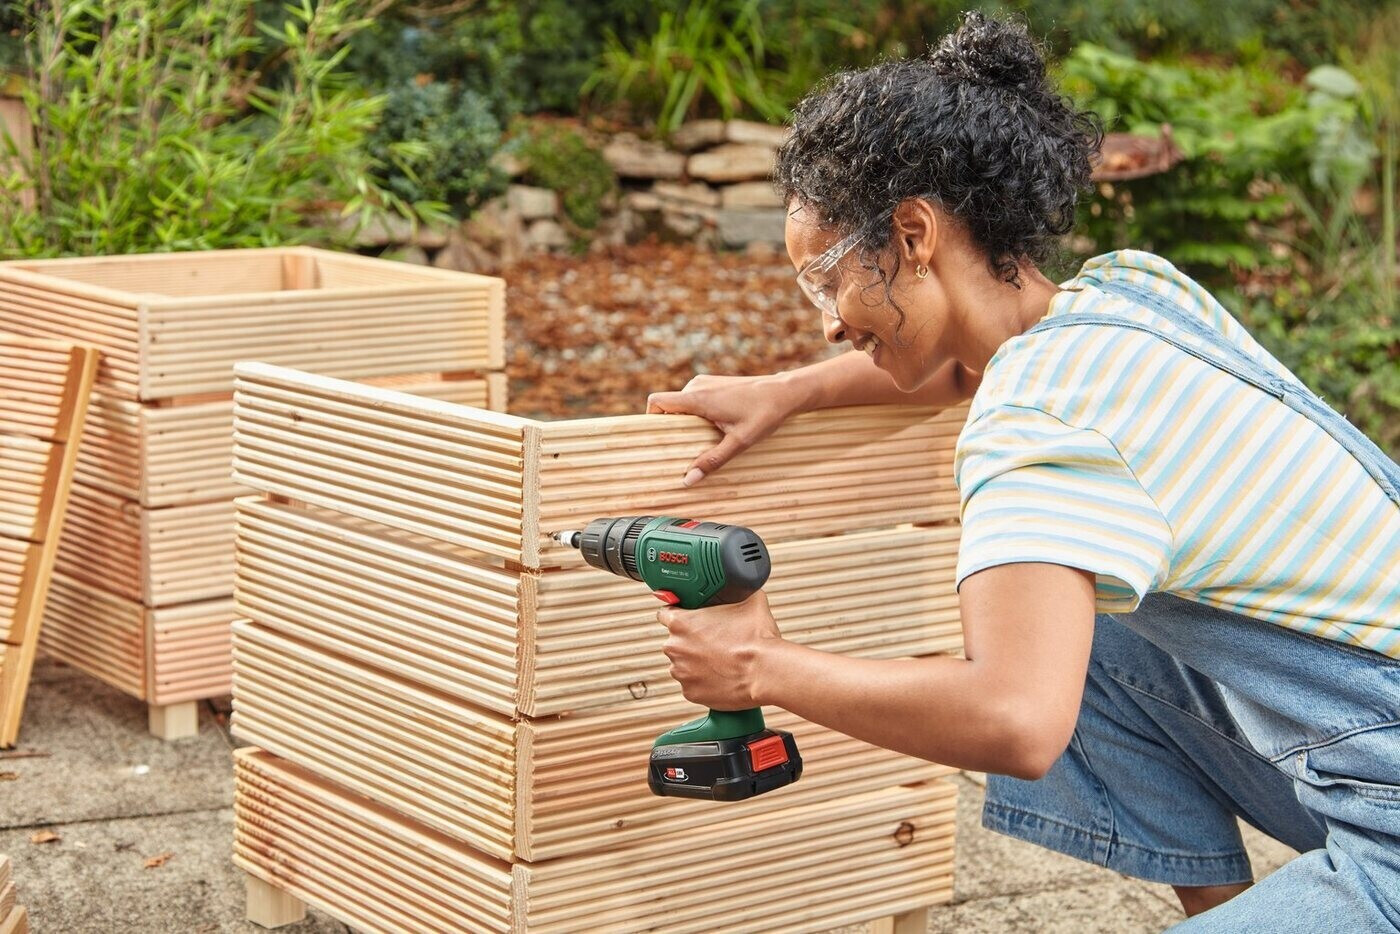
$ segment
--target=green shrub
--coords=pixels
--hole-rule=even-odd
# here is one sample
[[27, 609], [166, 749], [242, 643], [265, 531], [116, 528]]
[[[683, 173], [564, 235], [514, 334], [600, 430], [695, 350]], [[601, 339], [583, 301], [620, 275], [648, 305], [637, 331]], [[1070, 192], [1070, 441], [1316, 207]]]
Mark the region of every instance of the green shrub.
[[589, 144], [581, 134], [563, 127], [536, 123], [520, 128], [520, 138], [514, 152], [525, 167], [524, 180], [528, 183], [551, 189], [559, 193], [565, 214], [577, 226], [586, 230], [594, 229], [600, 221], [604, 202], [615, 193], [617, 186], [615, 175], [599, 150]]
[[[477, 92], [440, 82], [420, 83], [408, 80], [389, 92], [379, 123], [370, 142], [370, 151], [382, 167], [378, 173], [386, 188], [405, 200], [444, 202], [457, 217], [466, 217], [482, 202], [504, 191], [507, 178], [491, 161], [501, 144], [501, 129], [486, 100]], [[394, 160], [394, 147], [405, 142], [416, 144], [416, 157]]]
[[1259, 235], [1260, 225], [1275, 223], [1291, 210], [1286, 183], [1310, 185], [1343, 178], [1354, 179], [1367, 168], [1369, 155], [1357, 146], [1358, 103], [1345, 95], [1308, 91], [1285, 78], [1273, 58], [1229, 68], [1144, 62], [1091, 45], [1082, 45], [1062, 63], [1064, 89], [1081, 104], [1099, 113], [1109, 130], [1155, 135], [1167, 123], [1185, 158], [1172, 172], [1100, 187], [1099, 196], [1085, 203], [1079, 229], [1091, 240], [1093, 252], [1129, 245], [1155, 251], [1208, 278], [1232, 268], [1254, 268], [1275, 263], [1267, 241]]
[[[334, 242], [344, 232], [318, 227], [311, 219], [339, 209], [365, 220], [385, 208], [425, 217], [438, 217], [438, 205], [413, 205], [373, 184], [366, 142], [383, 102], [359, 92], [339, 70], [346, 39], [364, 26], [361, 3], [343, 0], [288, 6], [277, 21], [258, 20], [258, 5], [248, 0], [78, 0], [35, 5], [24, 95], [35, 127], [35, 151], [2, 181], [8, 192], [33, 191], [38, 208], [26, 209], [17, 197], [0, 198], [0, 230], [4, 231], [3, 255], [103, 254], [266, 245], [315, 239]], [[13, 141], [6, 141], [10, 156], [19, 159]], [[414, 155], [407, 145], [395, 157]]]

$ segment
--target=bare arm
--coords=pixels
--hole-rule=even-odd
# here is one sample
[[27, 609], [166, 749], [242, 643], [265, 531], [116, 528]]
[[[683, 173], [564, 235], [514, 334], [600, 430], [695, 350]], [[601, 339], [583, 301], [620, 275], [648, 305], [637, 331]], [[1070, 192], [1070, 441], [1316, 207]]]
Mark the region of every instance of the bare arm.
[[795, 411], [807, 411], [836, 406], [870, 404], [908, 404], [946, 407], [971, 398], [980, 382], [980, 374], [973, 373], [957, 361], [950, 360], [934, 373], [924, 385], [910, 394], [898, 389], [888, 374], [878, 368], [866, 353], [850, 351], [830, 359], [775, 376], [795, 398]]
[[1067, 746], [1077, 720], [1093, 632], [1094, 588], [1091, 573], [1051, 564], [1013, 564], [990, 568], [968, 577], [960, 589], [966, 658], [940, 657], [904, 660], [859, 659], [815, 650], [782, 639], [759, 594], [744, 604], [693, 611], [663, 610], [660, 617], [672, 632], [665, 649], [687, 699], [723, 710], [769, 703], [867, 742], [944, 764], [1032, 779], [1044, 774]]

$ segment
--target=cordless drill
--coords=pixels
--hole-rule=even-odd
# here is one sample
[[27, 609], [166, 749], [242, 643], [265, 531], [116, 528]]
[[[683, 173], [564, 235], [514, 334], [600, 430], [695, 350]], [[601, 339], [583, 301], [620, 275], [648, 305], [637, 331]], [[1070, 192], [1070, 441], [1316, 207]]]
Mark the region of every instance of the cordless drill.
[[[770, 559], [763, 541], [749, 529], [706, 521], [664, 517], [643, 516], [595, 519], [581, 531], [557, 532], [554, 540], [579, 549], [588, 564], [646, 584], [662, 602], [685, 609], [742, 602], [764, 585], [771, 571]], [[713, 711], [662, 734], [652, 745], [647, 783], [656, 795], [723, 801], [742, 800], [798, 781], [803, 763], [791, 733], [766, 728], [761, 709], [755, 708], [737, 711]]]

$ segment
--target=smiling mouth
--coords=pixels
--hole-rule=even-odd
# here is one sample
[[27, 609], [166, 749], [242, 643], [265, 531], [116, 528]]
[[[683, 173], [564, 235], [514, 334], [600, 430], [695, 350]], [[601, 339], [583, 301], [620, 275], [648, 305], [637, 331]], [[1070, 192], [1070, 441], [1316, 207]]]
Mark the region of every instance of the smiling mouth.
[[879, 339], [872, 335], [867, 337], [855, 346], [855, 349], [864, 352], [873, 358], [880, 345]]

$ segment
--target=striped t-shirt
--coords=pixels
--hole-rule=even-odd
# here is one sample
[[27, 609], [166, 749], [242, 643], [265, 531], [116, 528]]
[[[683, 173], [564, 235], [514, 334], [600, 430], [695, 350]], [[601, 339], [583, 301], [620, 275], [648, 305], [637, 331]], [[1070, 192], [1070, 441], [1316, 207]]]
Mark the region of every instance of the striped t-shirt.
[[[964, 524], [957, 580], [993, 565], [1047, 561], [1095, 573], [1098, 612], [1130, 612], [1148, 592], [1162, 591], [1400, 658], [1400, 512], [1358, 462], [1325, 431], [1277, 399], [1147, 333], [1117, 326], [1087, 324], [1017, 336], [1002, 345], [988, 364], [957, 447], [956, 468]], [[1296, 382], [1204, 289], [1159, 256], [1125, 249], [1090, 259], [1051, 301], [1046, 317], [1092, 311], [1148, 322], [1179, 334], [1181, 329], [1144, 307], [1095, 287], [1115, 280], [1146, 286], [1205, 322], [1270, 369]]]

